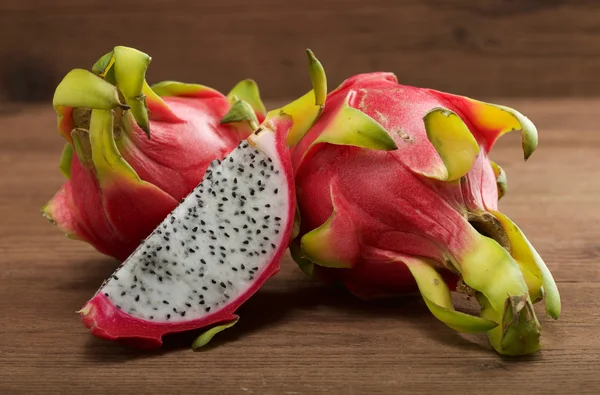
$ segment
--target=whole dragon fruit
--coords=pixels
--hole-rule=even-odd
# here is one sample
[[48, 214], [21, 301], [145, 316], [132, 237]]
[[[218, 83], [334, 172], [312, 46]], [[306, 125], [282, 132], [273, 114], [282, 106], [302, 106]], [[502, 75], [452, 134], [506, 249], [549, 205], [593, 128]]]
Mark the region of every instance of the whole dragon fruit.
[[[296, 207], [293, 175], [289, 147], [290, 142], [299, 140], [320, 114], [326, 95], [326, 78], [323, 68], [312, 52], [307, 50], [313, 90], [280, 109], [272, 110], [260, 126], [251, 105], [238, 99], [224, 118], [227, 122], [246, 125], [255, 131], [222, 160], [213, 160], [201, 181], [161, 222], [140, 245], [104, 283], [80, 311], [83, 323], [96, 337], [124, 342], [138, 347], [151, 348], [161, 347], [164, 334], [200, 329], [204, 331], [193, 344], [194, 349], [203, 346], [218, 332], [230, 327], [237, 322], [236, 309], [257, 291], [265, 281], [279, 271], [279, 262], [287, 248], [292, 234]], [[109, 110], [93, 109], [91, 121], [94, 138], [113, 140], [112, 117]], [[120, 161], [114, 150], [107, 152], [106, 159], [109, 165]]]
[[[53, 104], [58, 114], [58, 130], [67, 141], [59, 167], [68, 180], [42, 210], [43, 214], [70, 238], [86, 241], [103, 253], [123, 261], [201, 180], [211, 161], [223, 158], [254, 131], [247, 124], [221, 122], [236, 100], [243, 100], [252, 107], [259, 122], [263, 121], [266, 115], [256, 84], [251, 80], [240, 81], [227, 96], [205, 86], [171, 81], [160, 82], [150, 87], [145, 80], [145, 74], [151, 59], [148, 55], [133, 48], [119, 46], [99, 60], [90, 71], [75, 69], [68, 73], [56, 89]], [[114, 138], [98, 138], [100, 132], [93, 129], [90, 123], [91, 111], [95, 110], [113, 110]], [[106, 156], [115, 154], [120, 160], [110, 164]]]
[[[537, 145], [537, 130], [528, 119], [513, 109], [433, 90], [400, 85], [392, 73], [360, 74], [348, 79], [327, 97], [324, 112], [312, 128], [292, 150], [292, 160], [296, 178], [299, 231], [291, 246], [293, 256], [305, 273], [330, 281], [341, 281], [354, 294], [367, 298], [410, 292], [418, 289], [433, 315], [456, 331], [486, 332], [493, 348], [502, 354], [513, 355], [532, 353], [539, 349], [540, 326], [532, 305], [546, 296], [546, 312], [556, 320], [560, 313], [560, 297], [550, 271], [518, 227], [497, 209], [498, 198], [505, 192], [505, 175], [487, 156], [499, 135], [516, 130], [521, 131], [525, 160], [532, 154]], [[481, 307], [480, 317], [455, 310], [451, 300], [451, 289], [475, 296]]]

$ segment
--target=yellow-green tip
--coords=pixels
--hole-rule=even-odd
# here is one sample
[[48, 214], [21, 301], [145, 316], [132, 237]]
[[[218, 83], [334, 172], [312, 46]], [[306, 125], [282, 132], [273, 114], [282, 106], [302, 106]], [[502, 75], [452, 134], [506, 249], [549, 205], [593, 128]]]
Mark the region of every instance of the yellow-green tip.
[[315, 94], [315, 104], [322, 107], [325, 103], [327, 94], [327, 81], [326, 74], [322, 65], [315, 55], [310, 49], [305, 49], [308, 57], [309, 71], [311, 80]]

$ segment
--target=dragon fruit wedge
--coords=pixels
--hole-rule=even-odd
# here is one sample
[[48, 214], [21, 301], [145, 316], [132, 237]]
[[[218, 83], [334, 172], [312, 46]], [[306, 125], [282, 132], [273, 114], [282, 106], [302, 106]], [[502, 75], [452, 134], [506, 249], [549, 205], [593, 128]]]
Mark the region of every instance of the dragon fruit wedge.
[[[58, 115], [58, 129], [66, 141], [60, 165], [61, 170], [68, 180], [42, 209], [43, 214], [70, 238], [86, 241], [104, 254], [124, 260], [163, 219], [200, 181], [212, 160], [221, 159], [253, 132], [246, 123], [225, 123], [221, 121], [238, 98], [250, 104], [260, 123], [266, 116], [256, 84], [251, 80], [243, 80], [226, 96], [206, 86], [170, 81], [161, 82], [150, 87], [145, 80], [145, 73], [151, 59], [148, 55], [133, 48], [119, 46], [99, 60], [90, 71], [79, 69], [71, 70], [56, 88], [53, 104]], [[110, 111], [112, 119], [96, 116], [96, 122], [91, 122], [93, 110]], [[109, 120], [114, 129], [109, 138], [98, 138]], [[109, 154], [119, 158], [118, 166], [110, 165], [105, 157]]]
[[[487, 333], [490, 343], [498, 353], [508, 355], [530, 354], [539, 349], [541, 328], [532, 305], [545, 297], [546, 313], [557, 320], [561, 308], [559, 292], [550, 272], [536, 251], [518, 227], [497, 209], [498, 198], [506, 192], [505, 176], [500, 167], [489, 160], [488, 154], [498, 137], [509, 131], [521, 131], [525, 160], [537, 147], [537, 131], [531, 121], [513, 109], [428, 89], [400, 85], [392, 73], [372, 73], [353, 76], [327, 96], [325, 109], [313, 127], [292, 149], [292, 162], [295, 174], [300, 230], [290, 247], [293, 256], [305, 273], [329, 281], [340, 281], [354, 294], [368, 299], [419, 290], [431, 313], [455, 331]], [[456, 311], [451, 300], [451, 290], [474, 295], [481, 306], [480, 317]]]
[[[288, 141], [298, 141], [308, 128], [301, 129], [297, 125], [311, 125], [320, 114], [326, 94], [326, 79], [319, 61], [308, 51], [313, 91], [287, 106], [271, 111], [260, 126], [253, 110], [247, 102], [237, 99], [223, 121], [233, 124], [246, 123], [254, 132], [223, 159], [211, 163], [202, 180], [158, 225], [125, 262], [105, 281], [97, 292], [80, 311], [83, 322], [96, 337], [122, 341], [139, 347], [152, 348], [161, 346], [164, 334], [203, 328], [207, 330], [194, 342], [194, 348], [204, 345], [213, 335], [237, 322], [236, 309], [246, 300], [271, 276], [279, 270], [279, 262], [291, 239], [296, 208], [295, 193]], [[113, 142], [113, 117], [111, 109], [94, 109], [91, 113], [92, 138]], [[116, 150], [105, 150], [106, 167], [126, 166]]]

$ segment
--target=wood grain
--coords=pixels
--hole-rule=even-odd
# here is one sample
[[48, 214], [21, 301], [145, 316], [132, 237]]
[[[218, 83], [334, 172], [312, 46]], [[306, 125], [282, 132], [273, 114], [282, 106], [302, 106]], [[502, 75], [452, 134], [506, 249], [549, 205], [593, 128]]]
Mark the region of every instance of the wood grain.
[[354, 73], [382, 70], [395, 72], [403, 83], [440, 89], [469, 95], [502, 96], [600, 95], [600, 79], [596, 78], [600, 65], [600, 3], [593, 0], [482, 0], [478, 1], [442, 0], [357, 0], [253, 1], [237, 0], [207, 1], [125, 0], [114, 2], [95, 0], [3, 0], [0, 4], [0, 47], [0, 97], [18, 100], [47, 99], [66, 71], [78, 67], [89, 68], [96, 59], [116, 45], [134, 46], [152, 55], [154, 59], [148, 75], [151, 82], [172, 79], [208, 84], [226, 93], [237, 80], [249, 77], [257, 79], [266, 98], [294, 97], [307, 89], [308, 78], [303, 50], [308, 46], [313, 49], [326, 66], [332, 87]]
[[[55, 130], [55, 119], [49, 107], [12, 107], [13, 115], [0, 117], [0, 368], [0, 394], [37, 393], [93, 393], [320, 394], [395, 394], [399, 393], [516, 394], [600, 393], [600, 338], [597, 333], [600, 322], [600, 156], [600, 141], [594, 111], [600, 101], [584, 100], [499, 100], [520, 109], [539, 126], [541, 146], [526, 164], [522, 162], [518, 135], [504, 137], [492, 155], [509, 173], [509, 193], [501, 202], [501, 209], [521, 226], [555, 275], [563, 298], [563, 315], [557, 322], [543, 317], [543, 351], [529, 358], [507, 359], [495, 355], [481, 336], [460, 336], [433, 319], [418, 297], [410, 297], [378, 302], [361, 302], [341, 290], [324, 286], [305, 277], [288, 257], [282, 263], [282, 271], [241, 308], [239, 324], [215, 338], [210, 348], [198, 354], [188, 349], [192, 336], [171, 337], [161, 352], [140, 352], [92, 337], [75, 314], [117, 264], [84, 244], [66, 239], [40, 216], [39, 209], [63, 181], [57, 167], [62, 142]], [[541, 306], [536, 306], [540, 317], [544, 316]]]

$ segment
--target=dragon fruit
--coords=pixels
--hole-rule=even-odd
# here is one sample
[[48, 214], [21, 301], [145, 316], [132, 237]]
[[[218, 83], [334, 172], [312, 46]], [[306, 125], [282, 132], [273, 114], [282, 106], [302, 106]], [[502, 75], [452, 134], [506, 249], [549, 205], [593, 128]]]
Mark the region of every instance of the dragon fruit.
[[[540, 348], [540, 326], [532, 305], [545, 298], [547, 315], [557, 319], [560, 313], [560, 296], [551, 274], [539, 255], [518, 227], [498, 209], [498, 200], [506, 191], [505, 173], [487, 157], [491, 148], [502, 133], [521, 131], [525, 160], [533, 153], [537, 145], [537, 131], [531, 121], [513, 109], [433, 90], [400, 85], [391, 72], [354, 75], [328, 95], [324, 111], [314, 126], [291, 150], [296, 181], [299, 233], [290, 246], [292, 255], [305, 273], [329, 281], [340, 281], [351, 292], [363, 298], [372, 298], [419, 291], [432, 314], [451, 328], [461, 332], [486, 333], [493, 348], [500, 354], [513, 355], [533, 353]], [[476, 297], [481, 307], [480, 317], [455, 310], [450, 291], [459, 291]]]
[[[253, 132], [246, 123], [220, 123], [237, 99], [250, 103], [260, 123], [266, 118], [265, 109], [261, 102], [258, 88], [253, 80], [243, 80], [226, 96], [206, 86], [170, 81], [161, 82], [150, 87], [144, 79], [151, 57], [133, 48], [119, 46], [99, 60], [90, 71], [75, 69], [68, 73], [56, 89], [53, 103], [58, 115], [58, 129], [66, 141], [60, 167], [68, 180], [42, 210], [43, 214], [71, 238], [86, 241], [104, 254], [124, 260], [200, 181], [212, 160], [221, 159]], [[90, 121], [92, 109], [113, 111], [114, 140], [119, 154], [123, 159], [118, 167], [107, 166], [104, 154], [112, 148], [113, 140], [93, 138]]]
[[[122, 341], [140, 347], [149, 348], [160, 347], [164, 334], [210, 327], [194, 343], [193, 348], [201, 347], [216, 333], [235, 324], [238, 318], [234, 311], [257, 290], [265, 281], [279, 270], [279, 262], [287, 247], [292, 234], [295, 210], [295, 194], [292, 169], [287, 141], [298, 141], [321, 112], [326, 93], [326, 81], [323, 69], [313, 53], [308, 51], [313, 90], [287, 106], [271, 111], [260, 126], [252, 108], [244, 100], [237, 100], [221, 122], [239, 126], [245, 124], [256, 131], [222, 159], [213, 161], [201, 181], [162, 221], [140, 245], [106, 281], [80, 311], [84, 323], [96, 337]], [[112, 110], [94, 109], [91, 114], [90, 137], [106, 142], [103, 159], [107, 167], [119, 168], [127, 165], [114, 145]]]

